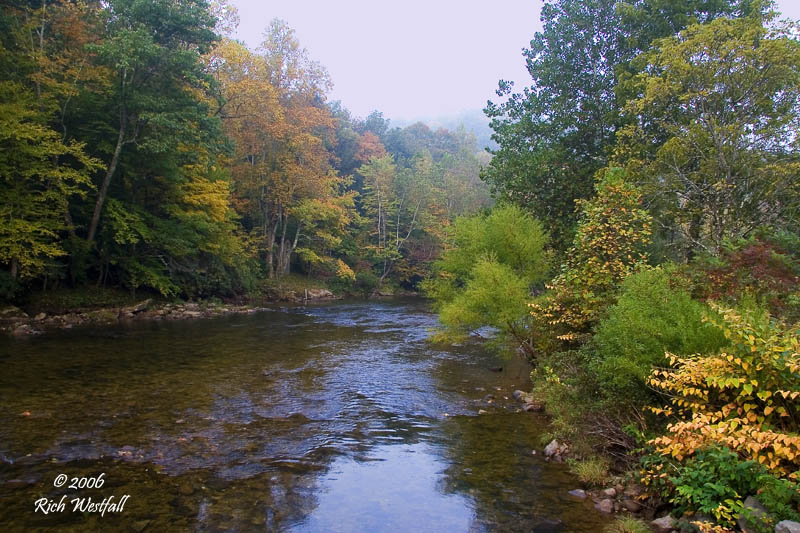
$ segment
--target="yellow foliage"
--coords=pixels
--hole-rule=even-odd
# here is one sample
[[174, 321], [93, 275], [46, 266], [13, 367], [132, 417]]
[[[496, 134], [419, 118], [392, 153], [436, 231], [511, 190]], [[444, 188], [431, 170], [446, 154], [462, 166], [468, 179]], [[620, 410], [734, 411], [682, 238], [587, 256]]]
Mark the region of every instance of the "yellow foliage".
[[652, 440], [659, 453], [681, 460], [710, 445], [723, 445], [735, 451], [745, 458], [755, 460], [777, 475], [797, 479], [800, 466], [800, 437], [798, 433], [798, 408], [796, 400], [800, 395], [800, 347], [797, 328], [791, 328], [754, 313], [742, 315], [732, 310], [713, 306], [720, 316], [707, 316], [706, 320], [721, 328], [730, 342], [730, 347], [715, 354], [700, 354], [684, 358], [666, 354], [675, 369], [655, 370], [650, 377], [650, 384], [668, 394], [672, 407], [666, 409], [654, 408], [655, 413], [674, 414], [678, 419], [668, 425], [668, 434]]

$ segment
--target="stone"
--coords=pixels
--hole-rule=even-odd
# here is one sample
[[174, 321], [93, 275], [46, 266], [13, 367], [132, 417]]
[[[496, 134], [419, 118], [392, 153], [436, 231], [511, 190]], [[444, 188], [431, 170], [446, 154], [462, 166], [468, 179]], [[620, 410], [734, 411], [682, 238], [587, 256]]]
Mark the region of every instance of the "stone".
[[309, 299], [316, 299], [333, 298], [334, 294], [330, 291], [326, 289], [308, 289], [307, 294]]
[[544, 519], [534, 524], [533, 531], [537, 533], [554, 533], [563, 531], [564, 524], [561, 520], [557, 519]]
[[800, 523], [798, 522], [787, 520], [785, 520], [778, 523], [775, 528], [774, 533], [800, 533]]
[[639, 503], [634, 500], [630, 499], [626, 499], [622, 501], [623, 507], [630, 512], [635, 513], [640, 511], [642, 507]]
[[41, 312], [34, 317], [35, 320], [40, 321], [41, 321], [47, 318], [47, 314], [43, 312]]
[[743, 533], [755, 533], [759, 530], [758, 527], [759, 523], [769, 516], [767, 511], [758, 500], [758, 499], [751, 495], [744, 500], [744, 510], [737, 521], [737, 524]]
[[560, 445], [557, 440], [553, 439], [544, 449], [544, 454], [547, 458], [558, 454], [560, 450]]
[[575, 489], [568, 492], [569, 495], [580, 500], [585, 500], [587, 496], [586, 492], [582, 489]]
[[487, 414], [487, 411], [483, 409], [479, 409], [478, 413], [479, 415], [486, 414]]
[[523, 410], [527, 412], [539, 412], [544, 410], [544, 406], [542, 404], [538, 403], [527, 403], [523, 406]]
[[639, 496], [644, 492], [644, 488], [640, 485], [636, 484], [631, 484], [624, 488], [623, 494], [630, 498], [635, 498]]
[[601, 491], [602, 495], [608, 498], [615, 498], [617, 494], [617, 492], [615, 488], [608, 488]]
[[525, 395], [526, 394], [524, 391], [520, 390], [514, 390], [512, 394], [512, 397], [517, 400], [519, 400], [521, 396]]
[[607, 514], [613, 513], [614, 509], [614, 501], [610, 499], [604, 499], [599, 501], [599, 502], [595, 504], [595, 508], [599, 511], [605, 513], [609, 513]]
[[654, 520], [650, 522], [650, 524], [656, 533], [668, 533], [672, 531], [676, 523], [676, 519], [669, 515], [667, 515], [660, 518]]
[[184, 483], [179, 486], [179, 493], [186, 496], [190, 495], [194, 493], [194, 488], [188, 483]]

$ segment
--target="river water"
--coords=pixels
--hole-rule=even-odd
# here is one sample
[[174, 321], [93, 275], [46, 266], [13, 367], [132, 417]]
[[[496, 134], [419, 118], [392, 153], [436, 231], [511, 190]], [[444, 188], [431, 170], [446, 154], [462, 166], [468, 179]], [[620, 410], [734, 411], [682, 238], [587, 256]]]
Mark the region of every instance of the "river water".
[[[545, 421], [537, 415], [517, 412], [511, 391], [528, 386], [528, 369], [522, 361], [501, 361], [477, 344], [458, 347], [431, 345], [425, 339], [437, 320], [420, 300], [327, 303], [304, 307], [276, 307], [254, 314], [193, 321], [139, 323], [111, 328], [78, 328], [33, 338], [0, 340], [0, 531], [448, 531], [601, 531], [608, 519], [593, 510], [591, 503], [574, 501], [565, 493], [579, 485], [562, 464], [550, 463], [531, 451], [541, 448]], [[123, 507], [104, 514], [87, 507], [88, 502], [120, 502], [127, 496]], [[70, 484], [90, 483], [104, 472], [101, 488], [70, 488]], [[63, 487], [54, 486], [60, 473], [68, 479]], [[44, 503], [54, 502], [49, 514]]]

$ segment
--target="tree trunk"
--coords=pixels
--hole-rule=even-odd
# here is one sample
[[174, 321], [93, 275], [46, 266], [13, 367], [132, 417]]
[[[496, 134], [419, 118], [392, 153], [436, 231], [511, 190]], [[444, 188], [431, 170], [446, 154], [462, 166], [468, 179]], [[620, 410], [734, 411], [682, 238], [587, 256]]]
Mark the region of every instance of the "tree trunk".
[[10, 268], [10, 274], [12, 279], [16, 279], [18, 274], [18, 259], [15, 257], [11, 259]]
[[110, 182], [117, 166], [124, 142], [126, 117], [123, 109], [120, 113], [120, 125], [117, 143], [109, 166], [106, 173], [98, 195], [88, 234], [87, 239], [89, 243], [93, 243], [99, 222], [100, 216], [105, 200]]

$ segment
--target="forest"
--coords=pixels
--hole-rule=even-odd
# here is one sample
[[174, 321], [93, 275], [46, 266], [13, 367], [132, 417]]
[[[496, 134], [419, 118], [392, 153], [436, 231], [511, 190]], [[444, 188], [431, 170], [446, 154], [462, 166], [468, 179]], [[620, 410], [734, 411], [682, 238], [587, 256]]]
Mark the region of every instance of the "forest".
[[[545, 410], [551, 422], [546, 436], [570, 447], [569, 467], [588, 487], [601, 488], [616, 474], [641, 487], [636, 505], [672, 513], [664, 532], [692, 524], [700, 531], [779, 531], [775, 525], [800, 522], [800, 42], [800, 25], [781, 18], [772, 2], [755, 0], [546, 0], [541, 10], [542, 25], [522, 55], [531, 79], [521, 90], [503, 79], [484, 111], [491, 121], [493, 147], [484, 153], [465, 128], [433, 130], [421, 123], [397, 129], [378, 110], [361, 119], [328, 97], [332, 81], [282, 20], [270, 21], [256, 50], [232, 38], [238, 15], [227, 3], [193, 0], [15, 1], [0, 9], [0, 299], [21, 305], [34, 295], [68, 289], [105, 288], [169, 299], [248, 299], [297, 274], [322, 281], [339, 294], [373, 295], [387, 288], [425, 293], [440, 317], [432, 343], [466, 343], [488, 325], [493, 349], [532, 364], [530, 404]], [[628, 517], [614, 524], [617, 532], [651, 530], [644, 521]]]
[[120, 289], [168, 298], [241, 298], [263, 293], [264, 285], [295, 272], [328, 281], [340, 291], [371, 292], [386, 283], [413, 290], [443, 246], [451, 221], [489, 205], [488, 189], [479, 178], [479, 168], [488, 158], [466, 130], [432, 130], [420, 123], [394, 129], [378, 110], [364, 118], [353, 117], [340, 103], [326, 100], [332, 83], [324, 67], [311, 59], [285, 21], [273, 20], [264, 30], [262, 43], [255, 51], [228, 37], [238, 24], [236, 11], [225, 3], [126, 0], [107, 2], [12, 2], [0, 10], [0, 107], [0, 184], [2, 197], [0, 231], [0, 297], [22, 302], [33, 292], [92, 287]]

